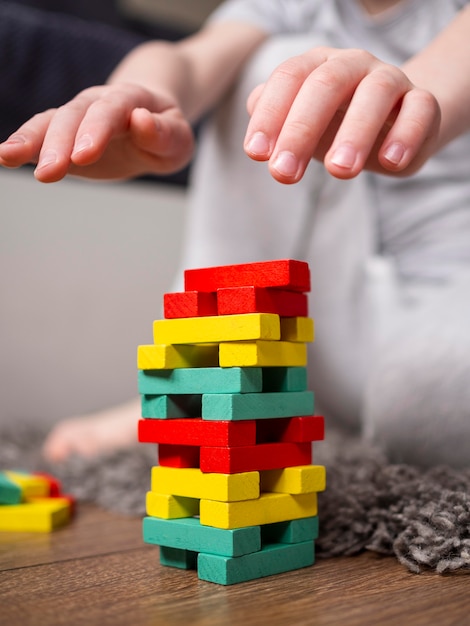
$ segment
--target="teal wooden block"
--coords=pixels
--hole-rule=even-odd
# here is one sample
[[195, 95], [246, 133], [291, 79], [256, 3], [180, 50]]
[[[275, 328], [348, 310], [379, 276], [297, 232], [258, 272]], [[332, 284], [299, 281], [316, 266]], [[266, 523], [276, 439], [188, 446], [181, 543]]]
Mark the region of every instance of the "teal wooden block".
[[19, 504], [22, 499], [22, 490], [20, 486], [11, 480], [2, 472], [0, 472], [0, 504]]
[[195, 570], [197, 567], [197, 553], [187, 550], [163, 546], [160, 546], [159, 553], [159, 558], [161, 565], [171, 567], [187, 570]]
[[146, 543], [198, 552], [210, 553], [225, 556], [239, 556], [259, 551], [261, 547], [261, 526], [254, 526], [229, 530], [225, 530], [201, 525], [198, 518], [187, 518], [171, 520], [149, 517], [145, 517], [143, 521], [143, 538]]
[[176, 418], [200, 417], [202, 408], [202, 394], [181, 394], [179, 395], [142, 395], [141, 400], [141, 416], [145, 418], [163, 419]]
[[230, 585], [285, 572], [313, 565], [315, 560], [313, 540], [294, 544], [270, 544], [263, 547], [259, 552], [238, 557], [226, 557], [210, 554], [199, 553], [197, 563], [198, 577], [203, 580], [224, 585]]
[[223, 393], [250, 393], [262, 391], [262, 369], [253, 367], [249, 368], [241, 367], [226, 368], [211, 367], [207, 368], [183, 368], [171, 370], [138, 370], [138, 389], [140, 394], [153, 395]]
[[314, 396], [312, 391], [296, 392], [257, 393], [235, 394], [204, 394], [202, 398], [202, 418], [210, 420], [237, 420], [274, 418], [312, 415], [314, 411]]
[[308, 383], [307, 378], [307, 367], [263, 367], [263, 392], [279, 392], [302, 391], [306, 391]]
[[319, 527], [318, 516], [314, 516], [300, 519], [263, 525], [261, 529], [262, 544], [284, 543], [289, 544], [304, 542], [317, 539]]

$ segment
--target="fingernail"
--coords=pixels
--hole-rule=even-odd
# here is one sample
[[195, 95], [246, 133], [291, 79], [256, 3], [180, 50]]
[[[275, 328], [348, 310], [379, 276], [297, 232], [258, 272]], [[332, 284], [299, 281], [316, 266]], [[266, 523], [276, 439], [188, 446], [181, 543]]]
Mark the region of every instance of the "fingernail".
[[385, 149], [384, 156], [387, 161], [394, 165], [399, 165], [402, 160], [405, 153], [405, 148], [401, 143], [395, 142], [390, 145]]
[[295, 176], [297, 174], [299, 166], [298, 161], [295, 155], [291, 152], [287, 151], [283, 151], [277, 156], [272, 165], [272, 168], [282, 175], [290, 178]]
[[26, 139], [23, 135], [15, 134], [9, 137], [4, 143], [7, 144], [20, 144], [24, 145], [26, 143]]
[[254, 155], [266, 155], [269, 151], [270, 146], [268, 138], [266, 136], [263, 132], [256, 132], [249, 141], [247, 145], [247, 151]]
[[78, 139], [74, 146], [72, 154], [76, 154], [91, 147], [93, 143], [91, 136], [87, 134], [85, 134]]
[[331, 162], [339, 167], [346, 169], [351, 169], [354, 165], [356, 160], [357, 154], [356, 150], [352, 146], [348, 145], [342, 145], [337, 148], [334, 152], [330, 160]]
[[38, 170], [48, 166], [57, 162], [57, 154], [55, 150], [49, 149], [42, 153], [41, 153], [39, 162], [36, 169]]

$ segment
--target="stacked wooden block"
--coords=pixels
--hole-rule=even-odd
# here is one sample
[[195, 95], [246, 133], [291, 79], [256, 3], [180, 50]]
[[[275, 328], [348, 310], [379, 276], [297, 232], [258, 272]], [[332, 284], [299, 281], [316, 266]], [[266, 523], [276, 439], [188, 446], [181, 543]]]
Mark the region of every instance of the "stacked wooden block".
[[62, 494], [60, 483], [50, 475], [17, 471], [0, 471], [0, 531], [17, 532], [49, 532], [68, 523], [74, 512], [74, 497]]
[[317, 493], [325, 488], [325, 467], [312, 465], [312, 441], [324, 439], [323, 417], [314, 415], [314, 395], [307, 388], [307, 343], [313, 340], [313, 320], [308, 317], [307, 291], [311, 288], [308, 264], [292, 259], [185, 271], [185, 292], [164, 295], [164, 319], [154, 321], [154, 344], [138, 347], [139, 391], [142, 398], [142, 418], [139, 422], [139, 441], [158, 444], [159, 466], [153, 467], [143, 526], [144, 541], [160, 546], [160, 563], [185, 569], [196, 568], [200, 579], [226, 585], [309, 566], [314, 563], [314, 541], [318, 533]]

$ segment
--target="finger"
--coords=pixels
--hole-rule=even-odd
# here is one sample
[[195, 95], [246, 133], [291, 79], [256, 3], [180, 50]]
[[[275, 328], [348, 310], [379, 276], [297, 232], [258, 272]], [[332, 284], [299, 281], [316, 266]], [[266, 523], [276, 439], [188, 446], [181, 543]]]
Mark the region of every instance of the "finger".
[[253, 113], [266, 84], [262, 83], [252, 90], [252, 91], [248, 97], [247, 102], [247, 110], [249, 115], [252, 116]]
[[264, 161], [269, 159], [273, 151], [278, 137], [294, 101], [299, 91], [315, 65], [315, 61], [306, 54], [290, 59], [279, 66], [272, 74], [266, 83], [254, 94], [255, 98], [249, 102], [253, 107], [245, 138], [244, 147], [247, 154], [255, 160]]
[[36, 163], [42, 145], [43, 139], [51, 119], [56, 111], [52, 109], [36, 115], [23, 125], [4, 142], [0, 146], [0, 164], [6, 167], [19, 167], [27, 163]]
[[293, 102], [277, 139], [275, 147], [271, 155], [269, 165], [272, 176], [283, 183], [295, 183], [302, 177], [318, 145], [331, 123], [336, 117], [339, 109], [350, 100], [358, 83], [363, 79], [368, 70], [367, 62], [344, 63], [341, 57], [333, 57], [321, 65], [307, 77]]
[[416, 170], [431, 152], [438, 135], [438, 129], [440, 122], [440, 110], [436, 99], [428, 92], [422, 90], [414, 89], [404, 96], [400, 110], [390, 130], [386, 136], [380, 148], [378, 157], [381, 165], [386, 169], [392, 172], [400, 172], [411, 165], [419, 153], [421, 159], [415, 164]]
[[147, 109], [138, 108], [132, 112], [130, 129], [132, 142], [151, 159], [151, 169], [163, 174], [176, 171], [187, 165], [192, 156], [194, 148], [194, 137], [191, 127], [178, 110], [174, 109], [169, 109], [160, 114], [152, 114]]
[[396, 116], [394, 110], [412, 86], [401, 71], [391, 66], [381, 66], [365, 76], [356, 89], [346, 110], [341, 124], [330, 148], [325, 157], [325, 164], [329, 172], [333, 175], [340, 178], [351, 178], [357, 175], [363, 168], [379, 137], [384, 135], [384, 128], [387, 123], [391, 124]]

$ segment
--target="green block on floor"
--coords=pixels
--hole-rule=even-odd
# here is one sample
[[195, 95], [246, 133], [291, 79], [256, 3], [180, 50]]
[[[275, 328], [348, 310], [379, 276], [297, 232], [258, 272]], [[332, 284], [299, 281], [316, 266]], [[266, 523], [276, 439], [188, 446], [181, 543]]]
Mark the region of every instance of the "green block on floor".
[[0, 504], [19, 504], [22, 499], [22, 490], [20, 486], [11, 480], [2, 472], [0, 472]]
[[146, 543], [189, 551], [209, 553], [225, 556], [239, 556], [259, 551], [261, 547], [261, 535], [260, 526], [256, 526], [227, 530], [201, 525], [198, 518], [186, 518], [171, 520], [149, 517], [145, 517], [143, 521], [143, 538]]
[[317, 539], [319, 527], [318, 516], [309, 517], [295, 520], [274, 523], [261, 526], [261, 535], [263, 544], [272, 544], [276, 543], [291, 544], [303, 542]]
[[210, 420], [241, 420], [275, 418], [312, 415], [314, 411], [314, 394], [310, 391], [295, 392], [255, 393], [236, 394], [230, 393], [204, 394], [202, 398], [202, 418]]
[[138, 389], [140, 394], [155, 395], [188, 394], [249, 393], [262, 392], [262, 369], [254, 367], [234, 367], [228, 368], [211, 367], [207, 368], [183, 368], [171, 370], [138, 370]]
[[265, 546], [258, 552], [238, 557], [229, 557], [200, 553], [197, 562], [198, 575], [199, 579], [223, 585], [230, 585], [285, 572], [313, 565], [315, 558], [313, 540], [294, 544], [270, 544]]
[[197, 569], [197, 553], [187, 550], [163, 546], [161, 546], [159, 550], [159, 558], [161, 565], [171, 567], [187, 570], [193, 570]]
[[278, 392], [299, 391], [303, 391], [307, 390], [308, 381], [307, 380], [307, 367], [263, 367], [263, 392]]
[[142, 395], [141, 400], [141, 414], [143, 418], [165, 419], [174, 418], [200, 417], [202, 408], [202, 394], [180, 394], [178, 395]]

